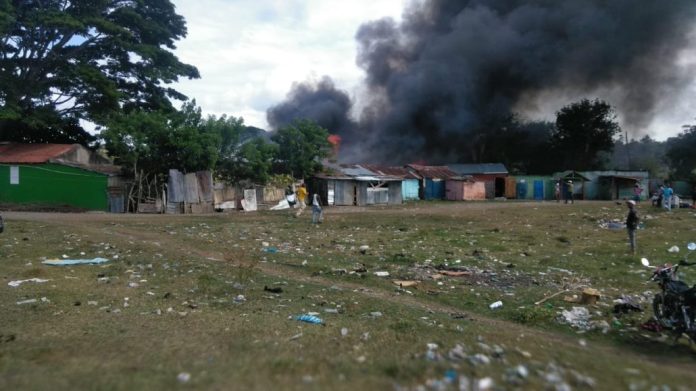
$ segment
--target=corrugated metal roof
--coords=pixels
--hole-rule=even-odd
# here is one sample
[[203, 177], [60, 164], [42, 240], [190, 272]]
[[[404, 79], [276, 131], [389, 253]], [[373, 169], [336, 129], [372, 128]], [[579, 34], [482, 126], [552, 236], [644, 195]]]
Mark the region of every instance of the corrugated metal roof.
[[406, 165], [416, 171], [419, 175], [426, 178], [430, 178], [449, 179], [449, 178], [459, 176], [457, 173], [451, 170], [446, 166], [426, 166], [414, 164]]
[[52, 159], [64, 154], [75, 148], [78, 144], [28, 144], [11, 143], [0, 145], [0, 163], [32, 164], [41, 163], [45, 163]]
[[490, 174], [508, 174], [508, 171], [505, 166], [501, 163], [483, 163], [479, 164], [450, 164], [446, 166], [453, 171], [460, 175]]
[[338, 170], [342, 173], [349, 176], [374, 176], [378, 174], [365, 168], [360, 165], [352, 165], [342, 164], [338, 166]]
[[420, 177], [415, 173], [409, 170], [404, 167], [391, 167], [375, 165], [367, 164], [361, 164], [361, 166], [366, 168], [378, 174], [388, 176], [401, 177], [405, 179], [420, 179]]

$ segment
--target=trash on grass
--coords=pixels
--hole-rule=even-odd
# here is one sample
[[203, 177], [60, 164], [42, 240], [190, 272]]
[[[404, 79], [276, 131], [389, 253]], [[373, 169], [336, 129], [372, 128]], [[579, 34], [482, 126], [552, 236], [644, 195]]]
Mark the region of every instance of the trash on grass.
[[419, 284], [419, 281], [405, 280], [393, 280], [392, 282], [396, 285], [402, 287], [402, 288], [409, 287], [413, 287]]
[[109, 261], [109, 259], [97, 257], [92, 259], [64, 259], [60, 260], [56, 259], [46, 260], [41, 263], [53, 266], [66, 266], [70, 265], [91, 264], [99, 264], [104, 263]]
[[188, 373], [186, 372], [182, 372], [177, 375], [177, 380], [182, 383], [186, 383], [190, 381], [191, 377], [192, 376]]
[[389, 276], [389, 272], [385, 271], [378, 271], [374, 273], [374, 274], [379, 277], [385, 277]]
[[305, 315], [300, 315], [296, 317], [296, 320], [308, 323], [317, 324], [323, 324], [323, 323], [322, 319], [314, 315], [304, 314]]
[[489, 307], [491, 309], [495, 309], [499, 308], [503, 306], [503, 302], [501, 301], [497, 301], [495, 302], [490, 304]]
[[440, 273], [439, 274], [453, 277], [466, 276], [471, 275], [472, 273], [468, 271], [457, 271], [443, 270], [438, 272]]
[[571, 326], [583, 330], [589, 330], [591, 326], [590, 325], [590, 314], [587, 308], [583, 307], [572, 307], [572, 310], [563, 310], [559, 319], [562, 323], [568, 324]]
[[43, 283], [51, 280], [46, 279], [34, 278], [30, 278], [32, 279], [20, 280], [11, 281], [7, 284], [12, 287], [17, 287], [22, 284], [26, 282], [30, 282]]
[[593, 288], [585, 288], [582, 292], [582, 293], [580, 301], [582, 304], [594, 304], [599, 300], [600, 296], [600, 292], [597, 290]]
[[16, 302], [17, 305], [29, 304], [36, 303], [37, 301], [37, 299], [26, 299], [28, 300], [24, 300]]
[[669, 253], [678, 253], [680, 250], [678, 246], [674, 245], [675, 246], [670, 247], [668, 250]]
[[280, 287], [272, 287], [270, 288], [266, 286], [264, 286], [264, 291], [265, 291], [278, 294], [283, 292], [282, 288]]

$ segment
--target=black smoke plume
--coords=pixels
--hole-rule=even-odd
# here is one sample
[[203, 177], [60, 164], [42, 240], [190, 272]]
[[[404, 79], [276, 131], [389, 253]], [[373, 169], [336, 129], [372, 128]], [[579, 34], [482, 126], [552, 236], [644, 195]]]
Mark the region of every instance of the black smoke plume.
[[331, 79], [326, 76], [317, 82], [294, 83], [285, 101], [267, 110], [267, 120], [272, 129], [276, 130], [291, 123], [294, 119], [310, 119], [331, 132], [344, 135], [354, 130], [358, 126], [349, 116], [352, 105], [351, 99], [346, 92], [337, 89]]
[[[536, 104], [558, 103], [557, 110], [575, 98], [588, 96], [608, 100], [621, 115], [625, 126], [640, 132], [653, 116], [658, 104], [673, 98], [686, 85], [692, 70], [679, 63], [681, 53], [691, 45], [696, 4], [693, 0], [441, 0], [413, 1], [407, 8], [400, 23], [388, 18], [366, 23], [360, 27], [356, 35], [359, 46], [357, 62], [366, 72], [366, 95], [360, 105], [363, 109], [354, 127], [337, 126], [335, 131], [351, 133], [343, 144], [340, 158], [345, 160], [401, 163], [422, 159], [430, 163], [479, 161], [487, 159], [486, 152], [496, 140], [489, 136], [505, 128], [515, 112], [533, 111]], [[321, 122], [323, 118], [338, 119], [337, 124], [349, 123], [350, 101], [335, 105], [334, 96], [347, 97], [346, 93], [338, 94], [330, 80], [326, 79], [314, 89], [297, 85], [286, 102], [270, 110], [268, 120], [303, 115]]]

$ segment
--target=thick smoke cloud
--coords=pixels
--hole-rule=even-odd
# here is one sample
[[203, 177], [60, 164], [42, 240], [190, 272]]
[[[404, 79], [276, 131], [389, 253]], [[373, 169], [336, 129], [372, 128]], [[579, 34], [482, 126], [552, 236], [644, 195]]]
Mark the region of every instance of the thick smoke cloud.
[[347, 93], [336, 88], [330, 77], [325, 77], [317, 82], [309, 82], [294, 84], [285, 101], [267, 110], [267, 119], [270, 126], [275, 130], [279, 129], [297, 119], [312, 119], [331, 133], [346, 134], [356, 129], [357, 124], [348, 117], [352, 106], [351, 100]]
[[[361, 105], [366, 108], [361, 114], [350, 144], [345, 142], [342, 159], [394, 163], [401, 163], [422, 159], [430, 163], [483, 160], [481, 140], [513, 112], [531, 109], [538, 100], [572, 96], [606, 99], [621, 113], [625, 125], [639, 131], [652, 117], [657, 104], [668, 99], [688, 83], [690, 70], [678, 64], [679, 54], [691, 44], [696, 4], [693, 0], [537, 0], [463, 0], [440, 1], [414, 1], [406, 10], [401, 24], [387, 18], [362, 25], [356, 35], [359, 46], [357, 62], [366, 72], [367, 95]], [[295, 89], [284, 106], [293, 108], [285, 113], [293, 115], [309, 110], [313, 118], [321, 118], [319, 97], [335, 90], [328, 81], [330, 88]], [[330, 116], [347, 119], [349, 103], [342, 106], [328, 105]], [[569, 101], [558, 101], [559, 109]], [[340, 116], [335, 114], [337, 109], [344, 110]]]

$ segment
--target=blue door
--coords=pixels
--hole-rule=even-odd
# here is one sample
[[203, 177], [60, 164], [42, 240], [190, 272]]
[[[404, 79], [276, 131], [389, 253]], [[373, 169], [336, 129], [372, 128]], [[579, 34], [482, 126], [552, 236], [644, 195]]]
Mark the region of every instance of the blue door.
[[535, 180], [534, 183], [534, 199], [540, 201], [544, 199], [544, 185], [542, 180]]
[[521, 181], [516, 184], [517, 195], [517, 199], [525, 199], [527, 194], [527, 183], [523, 181]]

